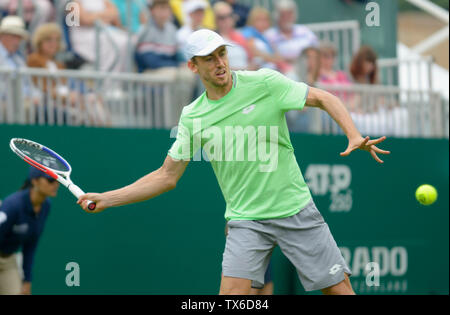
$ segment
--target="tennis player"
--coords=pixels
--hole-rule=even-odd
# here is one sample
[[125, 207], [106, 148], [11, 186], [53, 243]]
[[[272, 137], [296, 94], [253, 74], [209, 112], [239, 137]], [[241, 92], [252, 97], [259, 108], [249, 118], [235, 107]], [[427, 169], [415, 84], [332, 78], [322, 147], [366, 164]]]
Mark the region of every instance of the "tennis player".
[[354, 294], [349, 279], [350, 272], [326, 223], [316, 207], [296, 161], [285, 118], [285, 112], [291, 110], [302, 110], [305, 105], [319, 108], [327, 112], [340, 126], [348, 138], [348, 146], [341, 156], [347, 156], [353, 151], [359, 149], [369, 152], [377, 162], [384, 163], [377, 155], [391, 153], [380, 149], [376, 145], [385, 140], [385, 136], [374, 141], [361, 136], [342, 102], [330, 93], [288, 79], [276, 71], [265, 69], [257, 71], [230, 71], [225, 40], [213, 31], [203, 29], [190, 34], [185, 50], [190, 70], [198, 74], [206, 89], [200, 97], [184, 108], [179, 123], [177, 137], [161, 167], [129, 185], [119, 189], [100, 194], [89, 193], [80, 197], [78, 203], [86, 211], [86, 199], [97, 203], [96, 212], [109, 208], [147, 200], [175, 188], [187, 165], [201, 146], [208, 155], [227, 204], [225, 216], [228, 222], [228, 232], [223, 258], [220, 294], [248, 294], [252, 287], [263, 287], [264, 275], [273, 250], [276, 244], [296, 268], [302, 284], [307, 291], [320, 290], [325, 294]]
[[[32, 272], [34, 257], [38, 242], [43, 231], [51, 207], [49, 197], [56, 197], [59, 186], [59, 183], [54, 179], [33, 167], [29, 167], [29, 175], [21, 189], [5, 198], [0, 208], [0, 294], [6, 294], [10, 295], [21, 294], [31, 294]], [[18, 268], [16, 254], [21, 249], [23, 257], [23, 273], [24, 277], [23, 282]]]

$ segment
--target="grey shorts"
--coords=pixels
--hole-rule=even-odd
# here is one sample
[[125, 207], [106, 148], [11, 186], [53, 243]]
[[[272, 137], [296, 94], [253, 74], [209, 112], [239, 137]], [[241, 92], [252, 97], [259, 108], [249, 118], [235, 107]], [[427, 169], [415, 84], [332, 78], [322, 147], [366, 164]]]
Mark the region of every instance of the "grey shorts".
[[273, 250], [277, 244], [283, 253], [295, 267], [302, 285], [306, 291], [320, 290], [336, 284], [344, 280], [344, 273], [352, 275], [326, 223], [312, 200], [309, 204], [297, 214], [287, 218], [263, 220], [232, 220], [227, 223], [228, 231], [222, 265], [222, 272], [224, 276], [248, 279], [252, 280], [252, 288], [262, 288], [264, 284], [264, 276]]

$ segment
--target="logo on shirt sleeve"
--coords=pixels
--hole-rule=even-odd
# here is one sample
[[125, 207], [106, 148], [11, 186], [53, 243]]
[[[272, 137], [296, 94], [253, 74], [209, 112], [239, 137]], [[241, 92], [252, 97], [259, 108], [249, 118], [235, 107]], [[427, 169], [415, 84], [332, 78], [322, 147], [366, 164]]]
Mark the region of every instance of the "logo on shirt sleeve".
[[251, 105], [243, 109], [243, 114], [248, 114], [254, 110], [256, 106], [254, 103], [253, 105]]

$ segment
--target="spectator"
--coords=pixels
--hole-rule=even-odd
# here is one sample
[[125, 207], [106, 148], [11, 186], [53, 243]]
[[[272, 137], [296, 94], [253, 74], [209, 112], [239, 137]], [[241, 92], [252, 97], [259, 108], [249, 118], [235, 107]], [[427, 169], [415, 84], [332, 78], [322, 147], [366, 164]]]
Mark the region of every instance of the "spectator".
[[350, 84], [351, 82], [346, 73], [343, 71], [338, 70], [337, 72], [335, 69], [335, 62], [337, 55], [336, 48], [332, 44], [328, 43], [322, 43], [319, 48], [320, 52], [320, 71], [319, 82], [326, 84]]
[[379, 84], [378, 78], [377, 55], [371, 47], [367, 46], [362, 46], [353, 58], [352, 63], [351, 61], [350, 71], [355, 82], [361, 84]]
[[266, 9], [261, 7], [254, 7], [250, 12], [248, 19], [248, 25], [240, 30], [247, 41], [251, 53], [254, 57], [253, 61], [258, 68], [267, 68], [283, 70], [286, 66], [281, 56], [276, 51], [267, 38], [263, 35], [271, 26], [270, 12]]
[[[125, 0], [111, 0], [117, 9], [119, 13], [120, 18], [120, 22], [124, 29], [128, 30], [129, 27], [132, 34], [136, 34], [139, 30], [140, 26], [147, 22], [147, 18], [144, 13], [146, 6], [146, 0], [131, 0], [133, 1]], [[131, 12], [131, 23], [129, 26], [128, 19], [128, 2], [130, 2], [131, 8], [130, 6]]]
[[203, 28], [203, 22], [205, 14], [205, 10], [209, 4], [204, 0], [191, 0], [186, 3], [185, 8], [186, 12], [190, 18], [190, 22], [185, 24], [182, 28], [178, 30], [177, 35], [177, 40], [180, 50], [184, 50], [183, 49], [186, 43], [186, 40], [190, 34], [202, 28]]
[[250, 9], [248, 6], [238, 3], [238, 1], [234, 0], [225, 0], [225, 3], [226, 2], [232, 6], [233, 12], [237, 18], [236, 22], [236, 26], [237, 28], [241, 28], [245, 26], [248, 22], [247, 21], [250, 11]]
[[171, 112], [173, 113], [170, 124], [174, 126], [176, 125], [183, 106], [189, 104], [192, 98], [196, 77], [187, 67], [182, 57], [177, 44], [177, 30], [175, 26], [171, 21], [171, 8], [168, 0], [155, 0], [150, 3], [150, 12], [151, 18], [138, 34], [138, 40], [135, 55], [137, 64], [140, 72], [151, 72], [167, 78], [171, 78], [174, 82], [173, 86], [174, 90], [171, 94], [173, 97], [172, 101], [175, 108]]
[[[330, 86], [335, 85], [343, 86], [341, 85], [351, 85], [352, 83], [345, 72], [335, 69], [335, 63], [337, 55], [337, 49], [330, 43], [324, 42], [319, 46], [320, 56], [320, 74], [317, 82]], [[351, 112], [356, 111], [355, 98], [355, 94], [341, 91], [331, 90], [328, 91], [340, 98]], [[330, 118], [322, 114], [322, 125], [332, 130], [336, 133], [342, 134], [342, 133], [338, 125]]]
[[250, 49], [244, 36], [235, 29], [235, 17], [231, 6], [227, 2], [220, 1], [215, 4], [213, 8], [216, 20], [218, 33], [232, 46], [228, 48], [229, 61], [231, 70], [247, 70], [252, 69], [251, 58], [252, 57]]
[[[317, 83], [319, 78], [321, 61], [320, 54], [320, 50], [316, 47], [308, 47], [305, 48], [295, 64], [295, 71], [292, 71], [287, 74], [291, 79], [304, 82], [308, 85], [314, 87]], [[293, 132], [308, 133], [320, 133], [320, 125], [316, 123], [317, 119], [323, 119], [321, 112], [311, 108], [306, 108], [301, 111], [289, 111], [286, 115], [289, 130]]]
[[[25, 23], [19, 16], [8, 16], [3, 18], [0, 24], [0, 67], [3, 67], [15, 69], [26, 67], [25, 61], [19, 51], [22, 41], [27, 40], [29, 35], [25, 28]], [[24, 77], [22, 80], [22, 84], [23, 88], [22, 93], [24, 97], [25, 107], [29, 107], [33, 104], [39, 104], [40, 93], [33, 85], [29, 77]], [[1, 99], [5, 99], [6, 95], [0, 95]]]
[[[186, 24], [190, 25], [189, 24], [190, 17], [186, 10], [186, 6], [189, 2], [194, 0], [170, 0], [170, 5], [175, 19], [175, 23], [178, 27], [182, 27]], [[205, 15], [202, 23], [205, 28], [212, 29], [216, 29], [216, 24], [214, 19], [214, 15], [209, 0], [205, 0], [207, 3], [207, 7], [205, 10]]]
[[310, 86], [315, 86], [319, 78], [321, 66], [321, 57], [320, 50], [316, 47], [311, 46], [304, 49], [301, 55], [296, 63], [296, 73], [298, 78], [297, 81], [302, 81], [306, 83]]
[[[44, 93], [43, 98], [44, 121], [48, 123], [48, 105], [52, 102], [54, 109], [54, 117], [59, 117], [57, 112], [61, 112], [62, 122], [75, 125], [81, 124], [82, 114], [87, 108], [87, 117], [90, 125], [107, 125], [109, 122], [109, 114], [103, 107], [101, 101], [88, 101], [92, 98], [89, 94], [83, 82], [79, 80], [61, 78], [60, 80], [46, 77], [39, 79], [36, 76], [33, 80], [36, 86], [40, 87]], [[56, 56], [62, 49], [61, 45], [62, 31], [57, 23], [48, 23], [40, 26], [33, 35], [32, 44], [34, 52], [28, 56], [27, 63], [29, 67], [42, 68], [47, 69], [51, 74], [66, 68], [63, 63], [56, 61]], [[102, 113], [101, 117], [96, 117], [97, 113]], [[56, 118], [57, 123], [61, 122], [58, 118]], [[80, 90], [75, 90], [77, 86]], [[80, 94], [83, 93], [84, 97]]]
[[[62, 63], [55, 60], [55, 56], [61, 49], [61, 42], [62, 32], [58, 24], [52, 23], [47, 24], [43, 24], [39, 26], [32, 38], [32, 45], [34, 52], [29, 55], [27, 59], [27, 64], [29, 67], [40, 68], [45, 68], [50, 72], [54, 72], [60, 69], [64, 69], [65, 67]], [[57, 87], [56, 80], [52, 80], [50, 93], [54, 99], [58, 95], [64, 97], [68, 96], [68, 90], [66, 85]], [[42, 84], [44, 95], [46, 95], [48, 88], [46, 79]], [[35, 85], [38, 86], [37, 78], [33, 78]]]
[[[281, 0], [276, 2], [276, 20], [277, 26], [268, 30], [265, 34], [271, 43], [273, 47], [277, 47], [280, 54], [291, 66], [292, 68], [298, 58], [306, 47], [318, 46], [318, 40], [314, 33], [306, 27], [295, 23], [297, 19], [298, 12], [297, 4], [292, 0]], [[289, 70], [290, 69], [286, 69], [285, 72]]]
[[168, 0], [155, 0], [150, 2], [150, 12], [151, 18], [138, 34], [138, 38], [135, 56], [139, 72], [168, 67], [178, 67], [180, 62], [178, 53], [177, 38], [177, 30], [175, 26], [171, 21], [171, 9]]
[[[405, 136], [409, 134], [408, 128], [410, 119], [408, 111], [405, 107], [399, 106], [398, 100], [392, 97], [386, 97], [382, 95], [371, 95], [369, 91], [362, 91], [357, 99], [355, 110], [352, 111], [352, 117], [357, 127], [364, 133], [371, 136], [382, 134], [397, 136]], [[355, 83], [372, 85], [379, 84], [377, 61], [377, 55], [371, 47], [363, 45], [353, 58], [350, 68]]]
[[119, 28], [121, 25], [119, 14], [115, 6], [108, 0], [74, 0], [79, 4], [80, 12], [80, 26], [74, 26], [70, 28], [70, 39], [75, 52], [90, 63], [96, 63], [96, 32], [95, 25], [96, 21], [102, 22], [106, 27], [100, 32], [99, 41], [100, 51], [98, 60], [100, 71], [109, 71], [120, 72], [126, 69], [128, 53], [127, 49], [128, 41], [128, 34]]
[[51, 2], [48, 0], [0, 0], [0, 11], [2, 11], [8, 15], [18, 15], [19, 1], [22, 4], [23, 16], [24, 21], [28, 27], [33, 27], [30, 30], [31, 33], [34, 33], [35, 28], [42, 24], [51, 20], [54, 14], [54, 9]]

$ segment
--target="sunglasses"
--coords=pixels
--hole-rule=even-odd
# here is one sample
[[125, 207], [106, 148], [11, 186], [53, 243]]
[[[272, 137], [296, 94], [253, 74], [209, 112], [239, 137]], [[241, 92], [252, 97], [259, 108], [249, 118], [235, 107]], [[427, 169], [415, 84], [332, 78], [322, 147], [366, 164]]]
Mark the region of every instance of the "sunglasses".
[[55, 183], [56, 181], [56, 179], [52, 178], [42, 177], [46, 179], [48, 183]]

